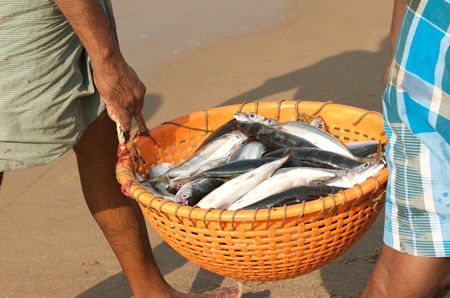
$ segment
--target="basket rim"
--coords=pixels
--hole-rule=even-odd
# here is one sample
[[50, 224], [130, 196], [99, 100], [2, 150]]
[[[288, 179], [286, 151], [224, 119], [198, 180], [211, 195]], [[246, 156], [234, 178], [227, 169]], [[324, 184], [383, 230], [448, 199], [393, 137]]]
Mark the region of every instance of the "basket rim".
[[[341, 205], [351, 202], [353, 204], [366, 194], [375, 193], [387, 183], [388, 175], [388, 170], [386, 166], [374, 176], [370, 177], [362, 183], [333, 195], [325, 197], [321, 199], [283, 207], [248, 210], [237, 210], [203, 209], [197, 206], [190, 206], [178, 204], [155, 196], [139, 184], [134, 174], [135, 164], [131, 158], [123, 158], [116, 164], [116, 176], [118, 181], [121, 185], [123, 192], [140, 203], [143, 207], [154, 210], [159, 213], [171, 214], [179, 218], [186, 218], [190, 220], [215, 221], [219, 218], [222, 222], [242, 222], [252, 220], [260, 221], [265, 220], [284, 219], [295, 215], [300, 217], [313, 214], [317, 216], [324, 214], [335, 209], [339, 210]], [[270, 101], [255, 103], [257, 111], [258, 105], [269, 106], [273, 106], [276, 104], [278, 108], [282, 105], [294, 106], [297, 107], [300, 101]], [[198, 113], [206, 113], [210, 111], [233, 107], [243, 107], [246, 103], [239, 105], [232, 105], [216, 107], [203, 111], [199, 111], [176, 118], [169, 122], [176, 122], [185, 117]], [[339, 104], [332, 102], [326, 102], [334, 104], [347, 109], [351, 109], [361, 111], [361, 114], [372, 112], [356, 107]], [[136, 148], [128, 143], [125, 148], [132, 154], [136, 154]], [[300, 102], [318, 105], [324, 105], [324, 102], [304, 101]], [[138, 134], [133, 140], [146, 137]], [[160, 127], [160, 125], [150, 129], [150, 133]]]

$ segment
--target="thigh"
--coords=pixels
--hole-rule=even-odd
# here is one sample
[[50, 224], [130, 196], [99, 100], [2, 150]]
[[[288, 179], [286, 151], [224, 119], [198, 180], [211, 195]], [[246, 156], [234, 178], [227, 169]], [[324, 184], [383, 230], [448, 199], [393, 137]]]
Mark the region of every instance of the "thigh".
[[[90, 124], [79, 141], [73, 149], [76, 154], [77, 161], [81, 184], [83, 192], [87, 205], [97, 221], [106, 220], [102, 216], [107, 217], [116, 222], [118, 221], [114, 216], [104, 211], [129, 206], [134, 208], [135, 201], [125, 196], [121, 191], [121, 187], [116, 178], [115, 167], [117, 160], [118, 141], [116, 125], [105, 113], [105, 116], [100, 117]], [[111, 226], [114, 224], [110, 223], [104, 226]]]
[[98, 118], [87, 127], [81, 138], [75, 146], [74, 150], [77, 156], [78, 161], [83, 163], [86, 162], [88, 167], [103, 167], [107, 166], [109, 169], [114, 168], [117, 161], [118, 137], [115, 123], [105, 113]]

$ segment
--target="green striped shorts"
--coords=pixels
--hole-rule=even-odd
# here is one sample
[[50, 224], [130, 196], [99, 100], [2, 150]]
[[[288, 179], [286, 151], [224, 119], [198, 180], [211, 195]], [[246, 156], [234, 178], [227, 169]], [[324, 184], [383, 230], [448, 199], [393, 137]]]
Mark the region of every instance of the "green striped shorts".
[[[0, 6], [0, 150], [0, 171], [14, 170], [38, 166], [48, 163], [67, 152], [77, 143], [87, 126], [105, 111], [105, 106], [94, 85], [89, 57], [67, 21], [53, 1], [47, 0], [5, 0]], [[111, 3], [106, 0], [101, 3], [115, 30]]]

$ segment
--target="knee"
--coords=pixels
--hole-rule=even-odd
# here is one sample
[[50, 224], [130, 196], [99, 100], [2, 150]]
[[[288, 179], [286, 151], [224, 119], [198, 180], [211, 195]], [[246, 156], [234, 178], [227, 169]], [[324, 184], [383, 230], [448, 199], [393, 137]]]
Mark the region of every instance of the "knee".
[[397, 298], [406, 297], [444, 297], [450, 288], [450, 259], [446, 258], [432, 258], [418, 257], [405, 254], [383, 245], [382, 253], [374, 268], [367, 284], [360, 297], [393, 297]]

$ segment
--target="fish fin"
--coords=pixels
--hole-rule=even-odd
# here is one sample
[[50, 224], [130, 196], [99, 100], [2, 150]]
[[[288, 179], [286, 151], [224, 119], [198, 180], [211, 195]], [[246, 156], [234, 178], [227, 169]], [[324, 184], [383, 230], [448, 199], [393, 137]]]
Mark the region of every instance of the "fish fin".
[[172, 178], [172, 182], [180, 183], [181, 184], [185, 184], [193, 180], [192, 178], [194, 177], [190, 176], [183, 177], [178, 176], [173, 179]]
[[147, 179], [146, 181], [151, 183], [153, 182], [160, 181], [166, 184], [170, 183], [169, 182], [169, 179], [164, 175], [160, 176], [159, 176], [152, 178]]
[[295, 147], [292, 147], [291, 151], [286, 155], [288, 157], [286, 161], [289, 160], [293, 160], [294, 153]]
[[364, 157], [358, 158], [358, 161], [362, 163], [373, 162], [377, 160], [377, 159], [376, 155], [375, 157], [373, 156], [369, 156], [371, 157]]

